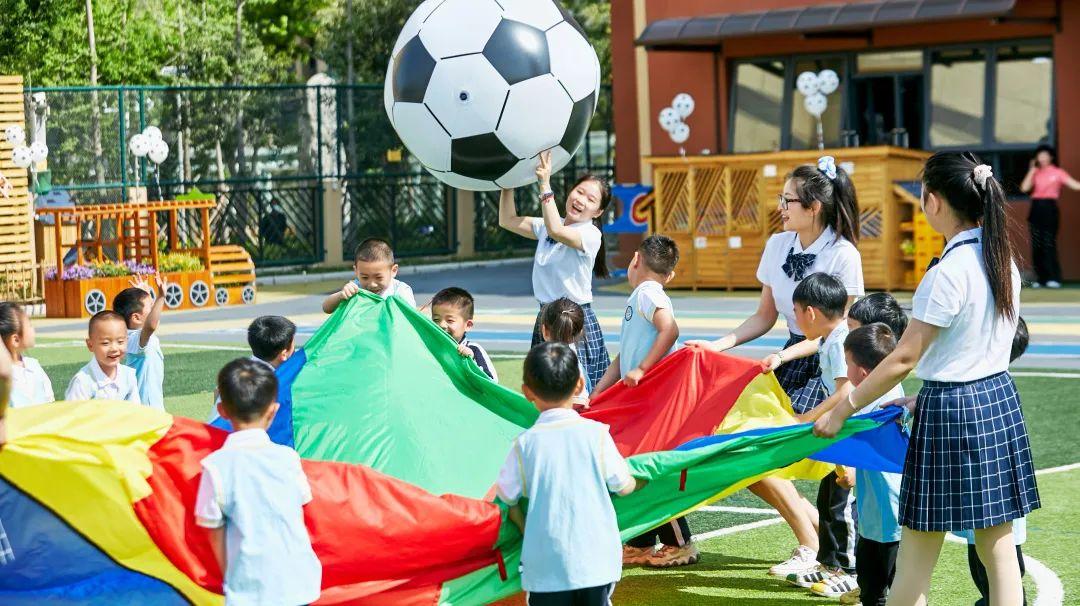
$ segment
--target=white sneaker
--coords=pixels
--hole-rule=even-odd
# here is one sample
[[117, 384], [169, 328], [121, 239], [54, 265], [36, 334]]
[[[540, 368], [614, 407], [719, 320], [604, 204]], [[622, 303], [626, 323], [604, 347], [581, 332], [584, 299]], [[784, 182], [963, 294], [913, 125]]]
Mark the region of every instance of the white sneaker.
[[834, 598], [838, 598], [847, 593], [858, 588], [857, 580], [855, 576], [838, 569], [834, 569], [827, 572], [826, 578], [810, 587], [811, 593], [823, 597]]
[[828, 579], [833, 574], [826, 568], [817, 562], [812, 567], [799, 573], [793, 573], [788, 575], [785, 580], [792, 585], [804, 588], [810, 588]]
[[798, 574], [817, 566], [816, 557], [816, 552], [810, 548], [802, 545], [800, 545], [794, 549], [791, 557], [787, 560], [770, 568], [768, 574], [772, 576], [776, 576], [784, 578], [791, 574]]
[[1058, 281], [1052, 280], [1046, 282], [1045, 286], [1052, 289], [1056, 289], [1061, 288], [1062, 285]]

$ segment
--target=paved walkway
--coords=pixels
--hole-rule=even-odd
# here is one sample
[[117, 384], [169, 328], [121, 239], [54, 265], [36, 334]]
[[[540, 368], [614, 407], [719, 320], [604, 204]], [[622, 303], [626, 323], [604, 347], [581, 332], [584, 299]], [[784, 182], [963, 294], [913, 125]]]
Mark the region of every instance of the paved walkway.
[[[532, 295], [529, 259], [518, 263], [416, 274], [405, 277], [422, 304], [443, 287], [454, 285], [465, 288], [473, 294], [477, 303], [476, 327], [469, 335], [493, 352], [521, 353], [527, 350], [537, 307]], [[293, 285], [289, 287], [267, 287], [261, 291], [255, 305], [172, 312], [163, 319], [159, 334], [173, 342], [243, 344], [246, 325], [255, 316], [266, 314], [285, 315], [298, 324], [300, 344], [326, 319], [319, 306], [326, 293], [302, 294], [304, 286]], [[1032, 334], [1032, 346], [1018, 365], [1023, 367], [1080, 369], [1080, 303], [1080, 299], [1075, 304], [1027, 304], [1022, 309]], [[754, 292], [701, 292], [671, 291], [683, 339], [715, 338], [726, 334], [756, 310], [758, 299]], [[619, 326], [628, 292], [624, 278], [597, 283], [594, 306], [610, 346], [617, 347]], [[38, 333], [45, 337], [79, 339], [85, 338], [85, 320], [34, 320]], [[782, 324], [765, 336], [738, 349], [735, 353], [756, 357], [780, 347], [788, 334]], [[327, 293], [336, 286], [324, 282], [310, 286], [309, 293], [322, 286]]]

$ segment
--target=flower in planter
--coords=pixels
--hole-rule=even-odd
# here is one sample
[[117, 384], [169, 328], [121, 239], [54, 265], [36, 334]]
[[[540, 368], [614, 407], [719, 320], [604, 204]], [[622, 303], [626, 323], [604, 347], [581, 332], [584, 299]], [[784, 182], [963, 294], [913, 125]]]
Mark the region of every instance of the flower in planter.
[[127, 269], [129, 274], [137, 276], [142, 275], [150, 275], [155, 273], [154, 267], [150, 265], [138, 263], [137, 261], [130, 259], [123, 261], [123, 266]]
[[61, 280], [84, 280], [96, 277], [94, 270], [90, 267], [83, 265], [71, 265], [65, 267], [61, 275]]

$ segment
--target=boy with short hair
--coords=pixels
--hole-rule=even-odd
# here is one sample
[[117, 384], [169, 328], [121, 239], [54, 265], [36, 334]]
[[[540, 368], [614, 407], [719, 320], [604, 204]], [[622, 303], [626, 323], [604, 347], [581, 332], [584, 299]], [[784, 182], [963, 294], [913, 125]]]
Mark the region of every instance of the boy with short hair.
[[511, 518], [520, 524], [519, 499], [529, 500], [523, 528], [521, 583], [530, 605], [608, 606], [615, 585], [621, 577], [620, 536], [610, 491], [625, 497], [644, 483], [635, 480], [611, 437], [606, 425], [580, 417], [573, 407], [573, 397], [583, 383], [576, 354], [565, 343], [547, 342], [536, 345], [525, 357], [522, 392], [541, 412], [534, 425], [516, 438], [496, 481], [497, 496], [511, 508]]
[[[661, 235], [653, 235], [645, 239], [635, 253], [627, 269], [628, 281], [634, 289], [627, 302], [623, 319], [619, 353], [594, 389], [593, 395], [599, 394], [621, 379], [627, 386], [634, 387], [640, 382], [644, 374], [674, 350], [680, 332], [673, 313], [672, 303], [663, 288], [674, 276], [679, 257], [678, 247], [672, 239]], [[629, 540], [624, 550], [623, 564], [643, 564], [654, 567], [669, 567], [695, 564], [701, 555], [691, 539], [692, 534], [686, 519], [681, 517]]]
[[[884, 606], [888, 592], [893, 580], [901, 530], [898, 519], [901, 474], [855, 469], [856, 508], [858, 515], [858, 535], [855, 551], [858, 593], [848, 592], [841, 596], [841, 604], [856, 604], [860, 602], [866, 606]], [[852, 386], [858, 386], [896, 347], [897, 339], [892, 329], [884, 323], [876, 322], [852, 329], [844, 341], [847, 377]], [[869, 413], [894, 400], [904, 397], [903, 387], [898, 384], [863, 411]], [[818, 593], [826, 593], [823, 587], [811, 587]]]
[[328, 296], [322, 304], [323, 311], [328, 314], [333, 313], [341, 303], [355, 295], [362, 289], [376, 294], [385, 298], [391, 296], [399, 296], [411, 306], [416, 307], [415, 297], [409, 285], [396, 279], [399, 268], [391, 245], [385, 240], [378, 238], [366, 238], [357, 246], [354, 256], [354, 270], [356, 278], [346, 283], [341, 290]]
[[[267, 315], [258, 317], [250, 323], [247, 332], [247, 340], [253, 355], [248, 359], [266, 366], [273, 372], [295, 352], [295, 339], [296, 327], [293, 322], [282, 316]], [[221, 400], [218, 392], [215, 387], [214, 405], [208, 421], [212, 423], [220, 418], [218, 407]]]
[[165, 305], [164, 291], [167, 281], [162, 275], [156, 273], [154, 277], [157, 287], [157, 298], [153, 297], [153, 288], [142, 275], [131, 280], [132, 286], [121, 291], [113, 298], [113, 309], [124, 318], [127, 328], [127, 347], [124, 363], [135, 371], [141, 401], [147, 406], [164, 411], [163, 383], [164, 379], [164, 360], [160, 341], [155, 334]]
[[[829, 274], [819, 272], [806, 277], [793, 291], [794, 312], [797, 324], [808, 340], [823, 339], [819, 351], [820, 379], [828, 397], [814, 408], [796, 417], [803, 422], [812, 422], [847, 396], [854, 387], [850, 384], [843, 345], [849, 331], [845, 316], [849, 293], [840, 280]], [[855, 544], [857, 540], [854, 513], [854, 500], [850, 491], [854, 474], [841, 466], [821, 479], [817, 500], [819, 541], [817, 565], [803, 572], [790, 574], [785, 578], [789, 583], [810, 589], [825, 597], [836, 597], [855, 589]], [[792, 359], [781, 352], [779, 356], [783, 362]]]
[[218, 375], [218, 389], [221, 395], [220, 412], [234, 427], [221, 448], [202, 459], [202, 472], [195, 506], [196, 524], [210, 530], [212, 548], [223, 573], [225, 604], [272, 604], [293, 605], [313, 603], [320, 597], [321, 565], [313, 550], [304, 521], [303, 506], [312, 500], [311, 488], [303, 471], [299, 455], [291, 448], [272, 443], [266, 431], [277, 411], [277, 380], [268, 365], [247, 359], [237, 359], [225, 365]]
[[848, 311], [847, 320], [849, 330], [854, 330], [859, 327], [879, 322], [889, 327], [898, 342], [908, 325], [908, 317], [892, 295], [884, 292], [874, 292], [856, 301]]
[[493, 363], [483, 347], [467, 338], [467, 333], [474, 325], [474, 299], [468, 291], [457, 287], [448, 287], [435, 294], [430, 303], [432, 321], [458, 343], [458, 351], [463, 356], [472, 358], [483, 372], [498, 383], [498, 377]]
[[142, 404], [135, 372], [132, 368], [122, 364], [127, 348], [128, 330], [124, 317], [113, 310], [103, 310], [91, 317], [88, 327], [87, 349], [93, 354], [91, 360], [74, 375], [66, 389], [65, 400], [74, 401], [97, 399], [118, 400], [125, 400], [135, 404]]

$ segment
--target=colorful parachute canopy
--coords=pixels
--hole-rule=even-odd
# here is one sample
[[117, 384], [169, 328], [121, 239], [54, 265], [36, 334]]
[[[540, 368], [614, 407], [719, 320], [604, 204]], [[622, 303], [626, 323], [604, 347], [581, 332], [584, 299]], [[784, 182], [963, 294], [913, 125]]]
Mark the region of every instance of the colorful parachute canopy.
[[[520, 534], [505, 518], [505, 508], [484, 498], [515, 434], [531, 424], [537, 413], [522, 397], [491, 382], [430, 321], [400, 303], [361, 296], [340, 309], [280, 372], [283, 406], [271, 433], [300, 450], [315, 500], [305, 508], [305, 522], [324, 571], [321, 604], [481, 604], [519, 592]], [[194, 524], [193, 508], [202, 458], [220, 446], [226, 433], [193, 421], [122, 403], [93, 401], [10, 410], [8, 446], [0, 451], [0, 523], [6, 528], [10, 551], [0, 539], [0, 604], [109, 602], [115, 604], [221, 603], [221, 574], [210, 552], [206, 532]], [[904, 443], [891, 412], [851, 420], [834, 441], [815, 438], [809, 425], [793, 425], [789, 407], [771, 376], [758, 375], [753, 362], [696, 350], [683, 350], [663, 361], [635, 388], [616, 387], [597, 400], [588, 415], [609, 424], [635, 475], [651, 481], [642, 491], [614, 500], [623, 537], [633, 536], [782, 468], [817, 474], [824, 465], [798, 463], [809, 456], [833, 463], [859, 456], [890, 467], [902, 460]]]

